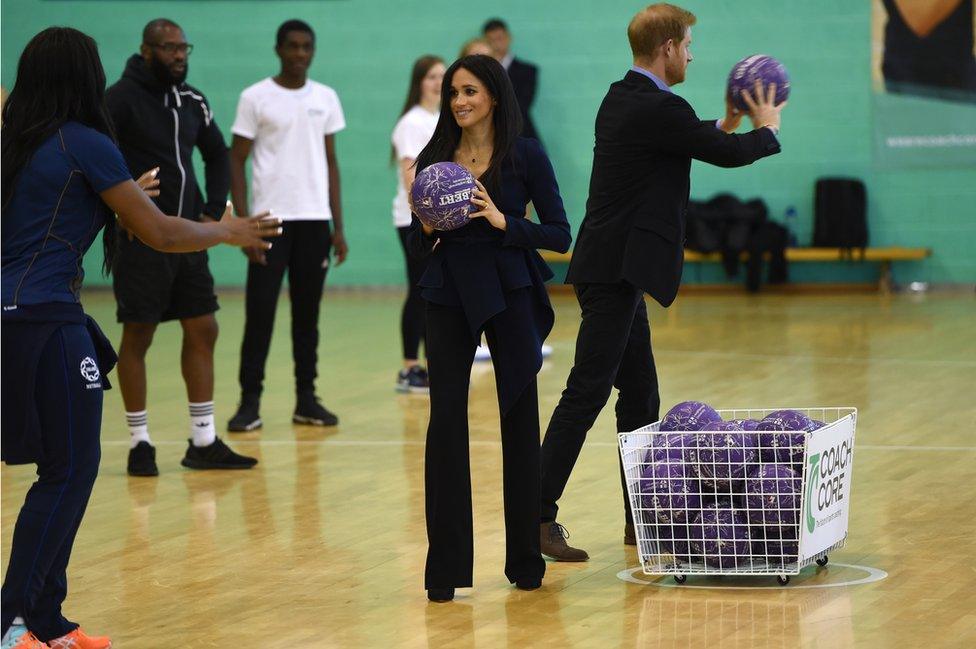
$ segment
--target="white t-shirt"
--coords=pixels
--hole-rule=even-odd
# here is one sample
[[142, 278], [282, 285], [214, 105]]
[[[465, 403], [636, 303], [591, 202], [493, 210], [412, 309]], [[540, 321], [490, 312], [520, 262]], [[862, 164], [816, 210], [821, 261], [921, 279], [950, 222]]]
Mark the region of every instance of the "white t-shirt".
[[251, 210], [255, 214], [269, 209], [284, 220], [332, 220], [329, 202], [328, 169], [324, 140], [325, 136], [336, 133], [345, 127], [344, 115], [337, 93], [326, 85], [310, 80], [300, 89], [288, 89], [267, 78], [243, 90], [241, 94], [232, 130], [234, 134], [253, 140]]
[[397, 193], [393, 201], [393, 218], [395, 226], [400, 227], [409, 226], [411, 222], [411, 215], [407, 196], [407, 192], [399, 162], [406, 158], [416, 159], [434, 133], [439, 117], [439, 112], [431, 113], [418, 104], [407, 111], [398, 121], [392, 133], [392, 140], [398, 164], [397, 168], [398, 186]]

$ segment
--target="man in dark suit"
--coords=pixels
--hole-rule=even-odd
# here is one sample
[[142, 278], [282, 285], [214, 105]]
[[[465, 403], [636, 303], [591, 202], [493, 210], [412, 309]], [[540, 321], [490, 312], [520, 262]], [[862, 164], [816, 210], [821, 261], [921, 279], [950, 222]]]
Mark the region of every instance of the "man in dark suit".
[[510, 50], [512, 38], [505, 22], [498, 18], [494, 18], [487, 21], [483, 27], [483, 34], [493, 51], [495, 57], [506, 70], [512, 83], [522, 116], [523, 128], [521, 135], [531, 138], [540, 139], [529, 113], [536, 93], [538, 74], [538, 69], [535, 65], [514, 57]]
[[[727, 102], [726, 118], [703, 122], [685, 100], [671, 92], [670, 87], [684, 80], [686, 68], [693, 58], [688, 50], [694, 14], [663, 2], [638, 12], [628, 30], [635, 66], [609, 89], [596, 118], [594, 158], [586, 213], [577, 238], [566, 282], [573, 284], [582, 314], [573, 369], [547, 429], [542, 449], [542, 513], [540, 530], [543, 554], [565, 561], [586, 561], [587, 552], [567, 545], [565, 529], [556, 522], [557, 506], [588, 431], [616, 386], [616, 418], [618, 431], [631, 431], [658, 419], [660, 402], [644, 296], [645, 291], [665, 308], [674, 301], [681, 277], [691, 158], [724, 167], [743, 166], [780, 151], [777, 135], [782, 105], [773, 105], [774, 87], [756, 90], [757, 98], [747, 97], [755, 130], [742, 135], [732, 134], [743, 117]], [[625, 488], [625, 542], [636, 544]]]

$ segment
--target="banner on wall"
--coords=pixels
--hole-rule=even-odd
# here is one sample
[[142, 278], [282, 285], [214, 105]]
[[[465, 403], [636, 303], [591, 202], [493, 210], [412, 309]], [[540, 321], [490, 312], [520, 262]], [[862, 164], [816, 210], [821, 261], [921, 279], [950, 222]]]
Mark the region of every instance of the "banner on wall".
[[876, 162], [888, 167], [976, 166], [976, 17], [973, 0], [873, 0], [872, 31], [872, 54], [874, 153]]

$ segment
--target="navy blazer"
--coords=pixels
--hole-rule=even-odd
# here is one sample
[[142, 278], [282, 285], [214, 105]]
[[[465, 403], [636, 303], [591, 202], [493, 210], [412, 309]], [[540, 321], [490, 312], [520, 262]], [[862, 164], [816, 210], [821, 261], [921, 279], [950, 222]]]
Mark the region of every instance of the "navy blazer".
[[[525, 287], [533, 293], [533, 312], [525, 315], [525, 327], [510, 331], [510, 336], [521, 336], [526, 345], [519, 358], [495, 359], [496, 372], [503, 367], [512, 375], [498, 383], [506, 388], [498, 397], [504, 413], [515, 401], [541, 367], [541, 345], [552, 328], [554, 316], [544, 284], [553, 274], [536, 250], [540, 248], [562, 252], [568, 251], [571, 241], [571, 232], [552, 166], [537, 140], [518, 137], [510, 155], [503, 161], [499, 188], [491, 196], [497, 208], [506, 216], [506, 230], [495, 229], [485, 218], [477, 218], [460, 228], [450, 231], [435, 231], [430, 237], [424, 234], [419, 221], [414, 215], [408, 239], [411, 255], [428, 257], [428, 265], [419, 282], [423, 297], [430, 302], [463, 308], [473, 340], [478, 340], [487, 320], [509, 308], [506, 294]], [[539, 223], [525, 218], [528, 202], [533, 203]]]
[[762, 128], [740, 135], [726, 133], [716, 127], [714, 121], [701, 121], [686, 100], [657, 86], [644, 75], [630, 70], [623, 79], [612, 84], [597, 114], [593, 164], [585, 216], [579, 232], [566, 279], [567, 283], [613, 283], [625, 280], [649, 294], [667, 308], [676, 296], [682, 271], [685, 218], [690, 186], [691, 158], [724, 167], [743, 166], [780, 151], [780, 145], [770, 129]]

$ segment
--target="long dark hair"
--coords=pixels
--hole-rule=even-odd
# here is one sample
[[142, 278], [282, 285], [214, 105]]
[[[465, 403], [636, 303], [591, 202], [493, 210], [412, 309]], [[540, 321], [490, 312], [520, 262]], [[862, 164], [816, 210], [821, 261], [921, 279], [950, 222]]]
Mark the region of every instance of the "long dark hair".
[[470, 55], [458, 59], [446, 71], [442, 85], [440, 115], [434, 134], [427, 145], [418, 156], [416, 166], [418, 171], [436, 162], [452, 160], [460, 142], [461, 130], [455, 119], [451, 109], [451, 85], [454, 74], [462, 68], [474, 75], [484, 84], [490, 96], [496, 103], [493, 114], [494, 137], [492, 158], [484, 175], [484, 183], [490, 194], [498, 191], [502, 165], [509, 157], [522, 126], [522, 119], [512, 85], [507, 73], [498, 61], [486, 55]]
[[[19, 174], [29, 162], [36, 149], [68, 121], [79, 122], [104, 134], [115, 141], [114, 131], [104, 98], [106, 79], [95, 41], [84, 33], [68, 27], [50, 27], [40, 32], [28, 43], [19, 59], [15, 83], [3, 109], [3, 126], [0, 130], [2, 175], [2, 207], [5, 212], [11, 200]], [[110, 272], [116, 245], [115, 218], [107, 218], [103, 235], [104, 255], [103, 271]]]
[[[424, 55], [416, 60], [413, 65], [406, 99], [402, 108], [398, 116], [398, 120], [412, 108], [420, 103], [422, 92], [421, 84], [424, 78], [433, 67], [438, 64], [443, 64], [443, 59], [435, 55]], [[395, 148], [391, 146], [391, 163], [396, 163], [396, 153]]]

